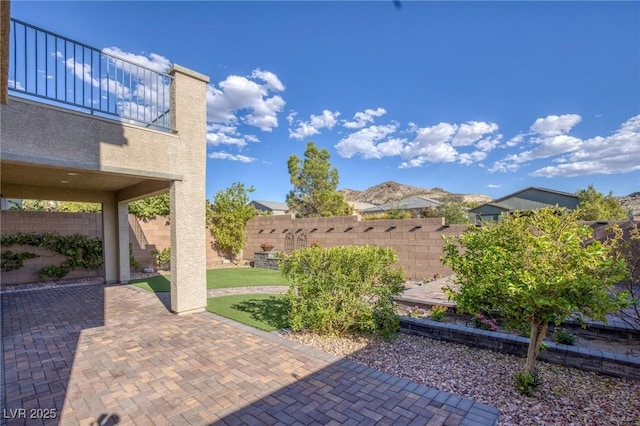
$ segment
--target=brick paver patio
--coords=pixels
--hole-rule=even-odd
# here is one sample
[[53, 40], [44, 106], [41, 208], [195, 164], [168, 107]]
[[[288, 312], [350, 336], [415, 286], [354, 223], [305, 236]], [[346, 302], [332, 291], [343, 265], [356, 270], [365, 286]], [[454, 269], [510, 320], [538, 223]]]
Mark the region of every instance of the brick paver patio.
[[[276, 335], [258, 331], [208, 313], [177, 316], [166, 311], [168, 293], [160, 296], [127, 286], [90, 285], [2, 294], [2, 417], [2, 424], [191, 425], [218, 424], [344, 424], [489, 425], [497, 423], [498, 409], [435, 390], [286, 340]], [[24, 419], [56, 414], [53, 420]]]

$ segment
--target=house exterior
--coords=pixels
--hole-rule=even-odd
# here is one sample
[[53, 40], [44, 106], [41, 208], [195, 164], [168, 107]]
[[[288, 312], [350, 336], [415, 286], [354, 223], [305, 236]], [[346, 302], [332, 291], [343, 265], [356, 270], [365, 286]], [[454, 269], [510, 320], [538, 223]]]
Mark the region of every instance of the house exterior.
[[[10, 18], [8, 2], [1, 2], [0, 89], [0, 144], [1, 190], [3, 198], [34, 199], [93, 202], [102, 203], [104, 274], [106, 282], [126, 282], [130, 279], [128, 203], [149, 196], [169, 192], [171, 197], [171, 310], [177, 314], [203, 310], [206, 305], [206, 284], [205, 199], [206, 123], [206, 76], [177, 65], [162, 73], [126, 61], [67, 38]], [[64, 53], [59, 47], [60, 43], [65, 45]]]
[[363, 202], [351, 201], [347, 201], [347, 202], [352, 209], [354, 214], [361, 214], [366, 210], [368, 209], [377, 207], [375, 204]]
[[287, 204], [285, 202], [265, 201], [253, 200], [249, 204], [253, 206], [260, 212], [264, 214], [272, 214], [277, 215], [286, 214], [289, 209]]
[[379, 213], [395, 209], [411, 212], [416, 217], [421, 217], [421, 211], [429, 209], [434, 209], [440, 206], [440, 202], [423, 196], [412, 196], [396, 202], [393, 202], [369, 208], [362, 211], [363, 215]]
[[517, 211], [529, 211], [551, 206], [563, 207], [572, 210], [577, 208], [579, 203], [578, 197], [573, 194], [540, 187], [529, 187], [505, 196], [488, 203], [483, 204], [471, 210], [470, 215], [472, 222], [479, 223], [485, 221], [498, 220], [503, 213], [507, 214]]

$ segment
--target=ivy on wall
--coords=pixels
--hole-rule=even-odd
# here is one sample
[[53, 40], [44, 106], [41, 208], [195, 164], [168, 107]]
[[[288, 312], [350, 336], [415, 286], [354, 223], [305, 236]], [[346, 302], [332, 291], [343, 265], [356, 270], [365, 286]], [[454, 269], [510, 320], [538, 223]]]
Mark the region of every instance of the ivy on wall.
[[[39, 279], [58, 279], [64, 277], [73, 269], [79, 267], [90, 269], [102, 266], [103, 258], [102, 241], [98, 238], [89, 238], [80, 234], [65, 236], [53, 233], [18, 233], [0, 236], [0, 245], [4, 249], [14, 245], [38, 247], [42, 247], [66, 256], [66, 260], [62, 264], [43, 267], [39, 272]], [[26, 259], [38, 257], [38, 255], [30, 252], [14, 253], [9, 250], [3, 250], [0, 254], [0, 266], [3, 271], [9, 271], [22, 268]]]

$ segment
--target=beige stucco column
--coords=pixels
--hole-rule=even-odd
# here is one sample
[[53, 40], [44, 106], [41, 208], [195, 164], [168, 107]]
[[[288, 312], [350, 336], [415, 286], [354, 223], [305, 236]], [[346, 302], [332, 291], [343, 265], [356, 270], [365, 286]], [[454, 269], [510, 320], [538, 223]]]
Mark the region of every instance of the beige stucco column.
[[176, 65], [168, 73], [174, 77], [171, 90], [173, 126], [180, 138], [179, 143], [185, 144], [171, 160], [173, 170], [178, 170], [182, 175], [182, 180], [174, 181], [170, 188], [171, 208], [170, 215], [171, 239], [171, 311], [180, 314], [204, 310], [206, 303], [206, 238], [205, 227], [206, 215], [205, 211], [206, 145], [206, 85], [209, 81], [208, 77]]
[[118, 229], [119, 262], [119, 272], [118, 274], [119, 282], [124, 283], [129, 281], [130, 277], [130, 260], [129, 237], [128, 203], [124, 202], [119, 202], [117, 205]]
[[104, 199], [102, 203], [103, 241], [105, 280], [110, 283], [117, 282], [127, 282], [130, 278], [129, 251], [129, 236], [128, 203], [117, 202], [114, 195]]
[[117, 204], [114, 196], [103, 199], [102, 206], [103, 244], [105, 279], [108, 283], [117, 282], [119, 279], [119, 264], [120, 260], [119, 256], [118, 237], [118, 223]]

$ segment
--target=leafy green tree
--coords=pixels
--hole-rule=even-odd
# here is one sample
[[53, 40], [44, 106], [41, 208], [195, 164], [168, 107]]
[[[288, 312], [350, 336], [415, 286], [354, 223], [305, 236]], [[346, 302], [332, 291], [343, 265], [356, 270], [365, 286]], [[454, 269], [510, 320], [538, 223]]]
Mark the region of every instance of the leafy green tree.
[[530, 378], [534, 376], [534, 365], [550, 322], [558, 324], [573, 314], [583, 315], [593, 319], [605, 321], [605, 314], [618, 310], [628, 302], [628, 293], [622, 292], [613, 297], [610, 291], [612, 285], [624, 279], [626, 275], [626, 262], [613, 251], [619, 241], [619, 235], [605, 242], [591, 241], [592, 229], [577, 222], [577, 214], [551, 208], [544, 208], [529, 214], [517, 213], [503, 217], [501, 221], [488, 223], [481, 227], [471, 227], [458, 237], [446, 238], [443, 262], [454, 271], [459, 289], [447, 289], [448, 294], [456, 301], [459, 310], [473, 314], [497, 313], [509, 327], [521, 330], [531, 329], [524, 376]]
[[92, 213], [99, 213], [102, 211], [102, 207], [100, 203], [84, 202], [71, 202], [65, 201], [58, 203], [58, 211], [63, 212], [69, 212]]
[[600, 220], [623, 220], [628, 218], [628, 214], [611, 192], [606, 196], [595, 189], [592, 184], [586, 189], [577, 190], [576, 195], [579, 199], [579, 204], [578, 208], [579, 212], [579, 220], [589, 221]]
[[102, 208], [100, 203], [84, 202], [56, 201], [46, 200], [22, 200], [21, 204], [10, 200], [11, 205], [9, 210], [34, 211], [63, 212], [95, 213], [101, 212]]
[[346, 202], [342, 193], [337, 191], [337, 186], [339, 182], [338, 170], [329, 163], [330, 153], [325, 149], [319, 150], [312, 142], [308, 142], [304, 155], [304, 162], [298, 157], [293, 155], [288, 158], [288, 169], [290, 176], [290, 180], [294, 188], [286, 197], [288, 207], [300, 217], [334, 216], [350, 214], [351, 208]]
[[253, 206], [249, 205], [249, 193], [255, 191], [253, 187], [246, 188], [243, 183], [233, 183], [230, 187], [223, 191], [218, 191], [215, 195], [208, 214], [208, 224], [217, 246], [221, 251], [233, 258], [243, 249], [246, 242], [245, 228], [248, 221], [256, 215], [256, 210]]
[[165, 193], [159, 195], [132, 202], [128, 204], [129, 213], [140, 219], [149, 219], [158, 216], [168, 217], [170, 214], [170, 193]]
[[445, 224], [464, 224], [469, 223], [468, 212], [469, 209], [466, 203], [462, 200], [451, 197], [445, 198], [440, 201], [440, 205], [436, 207], [435, 212], [436, 217], [445, 217]]

